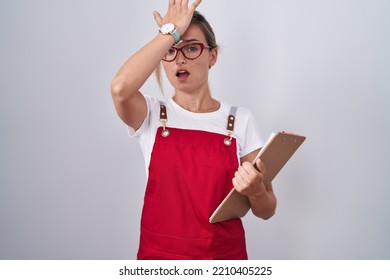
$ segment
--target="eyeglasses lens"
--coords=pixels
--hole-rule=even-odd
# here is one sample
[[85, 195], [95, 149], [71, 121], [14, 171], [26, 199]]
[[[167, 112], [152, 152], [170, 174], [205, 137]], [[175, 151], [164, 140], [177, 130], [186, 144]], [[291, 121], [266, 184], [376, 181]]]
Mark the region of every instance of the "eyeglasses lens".
[[168, 61], [172, 61], [176, 59], [178, 51], [181, 51], [185, 58], [193, 60], [194, 59], [198, 58], [201, 54], [203, 50], [203, 45], [199, 43], [195, 43], [193, 44], [189, 44], [179, 48], [172, 47], [172, 48], [168, 50], [163, 59], [163, 60]]

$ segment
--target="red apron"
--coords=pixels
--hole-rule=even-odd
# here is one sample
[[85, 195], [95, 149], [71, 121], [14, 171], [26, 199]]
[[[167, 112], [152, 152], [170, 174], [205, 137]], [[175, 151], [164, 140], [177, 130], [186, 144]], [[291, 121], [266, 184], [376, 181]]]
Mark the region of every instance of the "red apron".
[[140, 243], [137, 259], [247, 259], [245, 235], [241, 220], [237, 219], [213, 224], [209, 223], [209, 217], [233, 186], [231, 181], [238, 166], [238, 161], [236, 151], [236, 140], [232, 137], [230, 146], [223, 144], [226, 139], [225, 135], [202, 131], [169, 128], [169, 136], [163, 133], [166, 126], [158, 128], [149, 166], [149, 174], [142, 213]]

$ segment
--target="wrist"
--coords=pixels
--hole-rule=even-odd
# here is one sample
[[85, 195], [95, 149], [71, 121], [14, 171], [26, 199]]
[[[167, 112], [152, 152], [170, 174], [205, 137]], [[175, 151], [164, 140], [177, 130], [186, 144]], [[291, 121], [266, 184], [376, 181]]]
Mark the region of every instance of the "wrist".
[[180, 33], [176, 26], [174, 24], [170, 23], [165, 23], [167, 24], [162, 25], [159, 31], [161, 34], [165, 35], [169, 35], [173, 37], [174, 39], [175, 45], [179, 44], [180, 42]]
[[267, 199], [269, 198], [269, 194], [266, 189], [261, 189], [256, 192], [252, 192], [252, 193], [247, 195], [249, 199], [249, 200], [253, 201], [257, 201]]
[[267, 194], [266, 192], [264, 193], [259, 193], [248, 195], [248, 199], [251, 201], [256, 201], [263, 200], [267, 198]]

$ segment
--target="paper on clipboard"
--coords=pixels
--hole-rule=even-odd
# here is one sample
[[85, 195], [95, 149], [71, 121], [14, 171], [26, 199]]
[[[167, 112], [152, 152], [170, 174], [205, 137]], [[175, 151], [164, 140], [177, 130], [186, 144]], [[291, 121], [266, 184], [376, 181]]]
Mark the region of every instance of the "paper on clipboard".
[[[265, 144], [261, 149], [253, 162], [255, 165], [255, 161], [260, 157], [266, 168], [266, 172], [264, 182], [266, 185], [270, 183], [284, 166], [307, 137], [283, 131], [271, 134]], [[213, 213], [209, 219], [209, 223], [214, 223], [228, 220], [236, 218], [242, 218], [249, 211], [250, 207], [248, 197], [240, 194], [233, 188]]]

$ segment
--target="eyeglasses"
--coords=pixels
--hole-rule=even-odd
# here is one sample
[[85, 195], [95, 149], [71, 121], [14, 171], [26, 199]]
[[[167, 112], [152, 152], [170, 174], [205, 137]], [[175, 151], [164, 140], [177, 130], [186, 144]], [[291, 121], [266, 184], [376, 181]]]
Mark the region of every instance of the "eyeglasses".
[[175, 60], [177, 56], [179, 51], [183, 54], [184, 57], [190, 60], [193, 60], [199, 57], [202, 53], [204, 49], [211, 49], [211, 47], [205, 45], [197, 42], [198, 43], [192, 43], [182, 46], [184, 47], [179, 48], [175, 47], [171, 47], [164, 56], [162, 60], [166, 61], [167, 62], [171, 62]]

